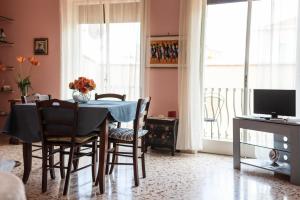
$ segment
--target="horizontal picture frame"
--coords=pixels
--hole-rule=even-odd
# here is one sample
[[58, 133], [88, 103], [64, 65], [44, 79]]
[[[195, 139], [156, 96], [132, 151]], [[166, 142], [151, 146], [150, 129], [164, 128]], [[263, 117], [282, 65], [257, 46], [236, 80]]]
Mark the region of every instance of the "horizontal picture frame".
[[176, 36], [151, 36], [149, 40], [148, 51], [148, 67], [156, 67], [160, 68], [169, 67], [178, 67], [178, 48], [179, 38], [176, 34]]

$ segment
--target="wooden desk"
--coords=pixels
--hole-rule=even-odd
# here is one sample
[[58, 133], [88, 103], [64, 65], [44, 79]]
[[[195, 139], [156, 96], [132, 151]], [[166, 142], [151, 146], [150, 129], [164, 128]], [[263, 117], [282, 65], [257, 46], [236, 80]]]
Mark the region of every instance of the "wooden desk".
[[[285, 121], [279, 121], [267, 120], [258, 118], [244, 117], [238, 117], [233, 119], [233, 154], [234, 160], [233, 164], [235, 169], [240, 169], [242, 163], [273, 171], [277, 173], [285, 174], [290, 176], [290, 182], [296, 185], [300, 185], [300, 123], [291, 122]], [[290, 144], [290, 164], [284, 162], [279, 168], [268, 166], [266, 166], [266, 162], [263, 164], [261, 163], [257, 165], [253, 162], [243, 161], [240, 157], [240, 128], [245, 129], [254, 130], [258, 131], [269, 132], [277, 135], [286, 136]]]

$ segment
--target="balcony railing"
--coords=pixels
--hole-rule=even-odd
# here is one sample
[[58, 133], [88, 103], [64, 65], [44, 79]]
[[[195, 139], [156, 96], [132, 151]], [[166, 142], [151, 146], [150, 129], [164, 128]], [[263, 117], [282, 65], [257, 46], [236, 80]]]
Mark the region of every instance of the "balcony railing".
[[[219, 140], [232, 141], [232, 119], [237, 116], [241, 116], [243, 114], [244, 106], [244, 94], [245, 90], [242, 88], [205, 88], [204, 93], [204, 102], [205, 100], [204, 107], [204, 138], [209, 139], [215, 140]], [[253, 101], [252, 93], [253, 89], [248, 89], [247, 105], [248, 113], [252, 113], [252, 99]]]

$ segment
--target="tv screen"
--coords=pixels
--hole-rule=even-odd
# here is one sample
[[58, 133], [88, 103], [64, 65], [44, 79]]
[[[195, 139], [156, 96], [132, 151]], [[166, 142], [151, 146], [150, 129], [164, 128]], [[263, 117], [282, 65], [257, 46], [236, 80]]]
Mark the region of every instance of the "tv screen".
[[275, 118], [279, 115], [286, 116], [295, 116], [296, 112], [296, 91], [294, 90], [271, 90], [259, 89], [255, 89], [254, 92], [254, 113], [259, 114], [271, 114], [273, 118]]

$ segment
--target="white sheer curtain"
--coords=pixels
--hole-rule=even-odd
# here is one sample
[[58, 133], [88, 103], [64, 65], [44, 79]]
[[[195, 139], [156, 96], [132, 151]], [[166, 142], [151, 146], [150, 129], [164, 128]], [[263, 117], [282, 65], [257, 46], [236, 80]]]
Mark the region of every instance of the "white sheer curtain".
[[145, 1], [140, 0], [61, 0], [61, 13], [62, 63], [61, 90], [62, 98], [70, 98], [72, 91], [68, 89], [68, 83], [78, 77], [83, 76], [94, 79], [97, 85], [96, 92], [101, 93], [113, 93], [126, 94], [129, 99], [136, 99], [140, 96], [143, 83], [144, 53], [145, 45], [143, 45], [144, 36], [143, 32], [145, 17]]
[[[260, 0], [258, 1], [252, 1], [251, 35], [250, 44], [250, 55], [249, 59], [250, 63], [249, 70], [249, 89], [296, 89], [297, 56], [297, 35], [299, 30], [298, 27], [298, 0]], [[249, 138], [252, 142], [263, 145], [274, 146], [273, 134], [256, 132], [254, 137]], [[260, 157], [267, 154], [256, 148], [256, 156]], [[296, 93], [300, 93], [299, 89]]]
[[298, 0], [261, 0], [257, 1], [253, 1], [252, 4], [251, 32], [250, 47], [249, 88], [281, 89], [294, 89], [295, 87], [296, 75], [295, 77], [296, 67], [297, 32]]
[[206, 0], [180, 0], [180, 28], [179, 33], [180, 37], [179, 46], [180, 51], [179, 56], [179, 65], [178, 69], [179, 77], [179, 121], [180, 119], [178, 134], [177, 145], [177, 149], [184, 150], [190, 150], [194, 151], [202, 149], [201, 135], [202, 133], [202, 113], [203, 100], [202, 91], [203, 69], [203, 35], [204, 31], [203, 18], [205, 14]]

